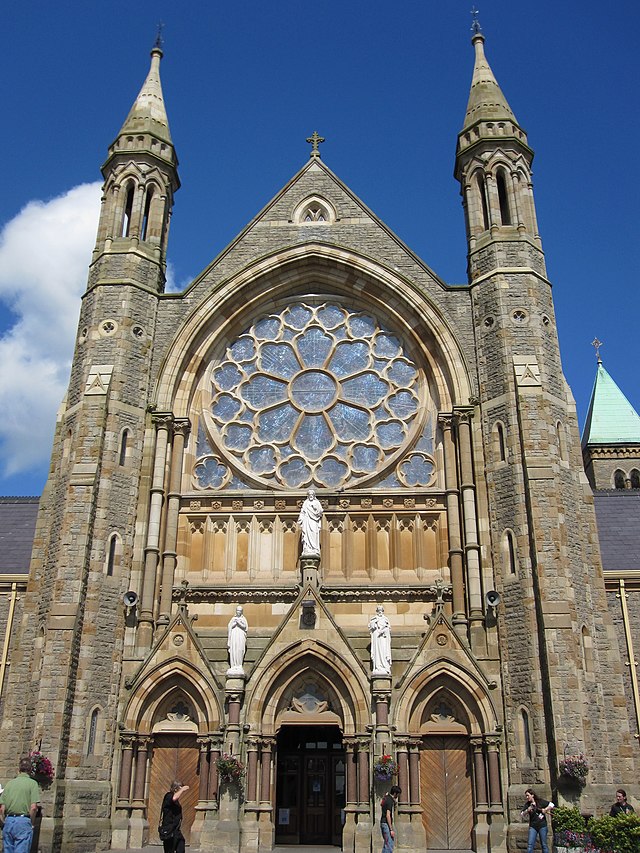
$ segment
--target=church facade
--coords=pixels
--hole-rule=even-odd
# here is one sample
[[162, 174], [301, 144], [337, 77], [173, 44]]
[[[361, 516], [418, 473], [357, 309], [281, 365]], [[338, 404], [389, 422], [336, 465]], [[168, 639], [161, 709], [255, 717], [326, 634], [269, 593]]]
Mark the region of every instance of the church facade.
[[[390, 759], [401, 791], [397, 813], [398, 851], [514, 851], [524, 832], [519, 816], [527, 786], [593, 813], [610, 799], [612, 786], [636, 782], [637, 750], [625, 694], [625, 673], [602, 570], [592, 492], [584, 472], [575, 407], [561, 368], [553, 305], [536, 217], [531, 175], [532, 151], [485, 58], [483, 35], [474, 33], [474, 75], [455, 160], [468, 235], [468, 286], [449, 286], [390, 231], [321, 160], [318, 134], [313, 134], [309, 162], [182, 294], [164, 294], [169, 221], [179, 178], [159, 77], [161, 51], [154, 47], [148, 76], [103, 166], [104, 190], [98, 233], [82, 308], [68, 393], [59, 416], [48, 483], [41, 499], [30, 574], [3, 698], [0, 763], [6, 776], [20, 753], [38, 744], [56, 766], [56, 779], [44, 794], [43, 849], [78, 851], [142, 847], [157, 840], [160, 803], [173, 778], [185, 783], [183, 831], [194, 849], [265, 852], [282, 845], [327, 845], [364, 853], [380, 844], [378, 802], [391, 783], [382, 770]], [[559, 774], [566, 753], [587, 755], [591, 772], [581, 796]], [[243, 765], [241, 784], [224, 779], [223, 763]]]

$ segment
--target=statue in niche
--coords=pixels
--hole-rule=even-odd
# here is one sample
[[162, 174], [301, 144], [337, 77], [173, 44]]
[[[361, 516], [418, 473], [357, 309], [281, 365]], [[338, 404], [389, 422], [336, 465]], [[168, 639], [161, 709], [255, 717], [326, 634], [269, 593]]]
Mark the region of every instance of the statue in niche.
[[323, 508], [313, 489], [308, 489], [307, 497], [303, 503], [299, 514], [298, 521], [301, 531], [302, 541], [302, 556], [320, 556], [320, 533], [321, 521], [323, 514]]
[[229, 653], [229, 662], [230, 666], [227, 672], [228, 675], [240, 674], [244, 674], [243, 663], [246, 650], [248, 623], [243, 614], [243, 610], [242, 606], [237, 606], [235, 614], [228, 623], [228, 641], [227, 646]]
[[387, 618], [384, 614], [384, 606], [378, 605], [376, 609], [376, 614], [370, 621], [368, 626], [371, 636], [371, 651], [372, 675], [391, 675], [391, 641], [390, 624]]

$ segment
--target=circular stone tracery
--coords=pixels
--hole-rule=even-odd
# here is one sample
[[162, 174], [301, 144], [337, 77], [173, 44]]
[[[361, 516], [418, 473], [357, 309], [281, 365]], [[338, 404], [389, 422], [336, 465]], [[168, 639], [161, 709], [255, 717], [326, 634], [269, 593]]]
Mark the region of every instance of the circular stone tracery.
[[[210, 472], [219, 468], [225, 455], [234, 468], [264, 482], [291, 489], [313, 485], [330, 488], [363, 483], [395, 465], [412, 443], [428, 409], [417, 365], [408, 357], [400, 339], [369, 314], [353, 311], [335, 303], [293, 303], [283, 310], [258, 319], [226, 348], [222, 356], [211, 363], [205, 375], [203, 415], [208, 434], [198, 441], [198, 458], [193, 472], [198, 488], [220, 488], [222, 471], [211, 479]], [[396, 471], [401, 483], [427, 485], [425, 462], [414, 455], [411, 463]]]

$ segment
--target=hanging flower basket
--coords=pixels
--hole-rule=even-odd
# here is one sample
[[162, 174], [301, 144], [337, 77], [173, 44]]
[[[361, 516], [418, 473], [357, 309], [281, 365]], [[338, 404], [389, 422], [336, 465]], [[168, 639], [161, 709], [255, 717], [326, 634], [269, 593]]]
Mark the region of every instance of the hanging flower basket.
[[50, 760], [39, 751], [32, 751], [28, 754], [31, 761], [31, 770], [29, 775], [39, 783], [50, 783], [54, 777], [54, 768]]
[[216, 767], [222, 782], [227, 783], [240, 783], [245, 773], [245, 767], [235, 756], [225, 753], [216, 760]]
[[373, 768], [374, 776], [377, 781], [389, 781], [398, 773], [398, 767], [391, 755], [383, 754], [379, 760], [375, 763]]
[[587, 760], [583, 754], [567, 755], [559, 762], [559, 770], [562, 777], [582, 787], [586, 785], [586, 781], [589, 771], [589, 766]]

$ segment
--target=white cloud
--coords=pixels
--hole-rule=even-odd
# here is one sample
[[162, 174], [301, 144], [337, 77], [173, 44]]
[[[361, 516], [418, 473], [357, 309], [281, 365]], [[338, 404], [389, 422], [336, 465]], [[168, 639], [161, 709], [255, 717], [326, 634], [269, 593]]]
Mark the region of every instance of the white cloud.
[[[3, 326], [8, 326], [0, 337], [0, 449], [0, 473], [5, 476], [32, 470], [48, 461], [56, 412], [66, 390], [74, 344], [81, 296], [86, 286], [88, 265], [96, 234], [100, 200], [100, 183], [82, 184], [51, 201], [32, 201], [2, 229], [0, 240], [0, 316], [5, 313]], [[6, 307], [13, 315], [6, 323]]]

